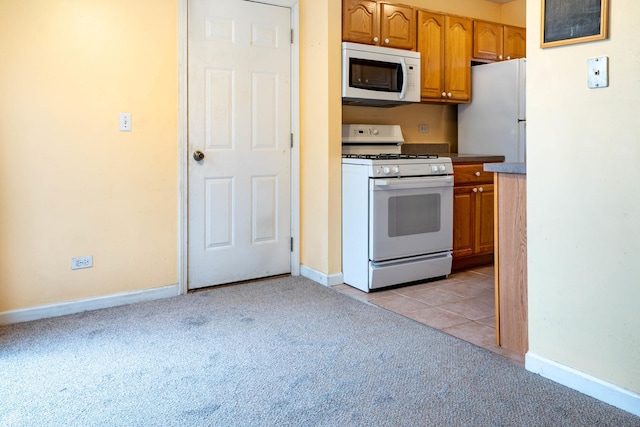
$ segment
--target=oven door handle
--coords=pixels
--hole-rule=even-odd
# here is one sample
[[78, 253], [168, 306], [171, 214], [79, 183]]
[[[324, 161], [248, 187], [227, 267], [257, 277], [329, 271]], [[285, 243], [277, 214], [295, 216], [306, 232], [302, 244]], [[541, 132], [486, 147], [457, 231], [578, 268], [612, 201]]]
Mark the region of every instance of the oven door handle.
[[453, 186], [453, 176], [439, 176], [437, 177], [429, 177], [409, 179], [400, 178], [392, 179], [378, 179], [374, 180], [374, 184], [377, 190], [402, 189], [428, 188], [443, 187], [448, 187]]

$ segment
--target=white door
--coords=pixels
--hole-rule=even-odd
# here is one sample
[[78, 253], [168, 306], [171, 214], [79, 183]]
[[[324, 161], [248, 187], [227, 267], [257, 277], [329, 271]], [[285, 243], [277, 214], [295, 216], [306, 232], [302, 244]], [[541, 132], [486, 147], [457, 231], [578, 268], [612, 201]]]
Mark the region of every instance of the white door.
[[188, 145], [189, 149], [188, 168], [188, 288], [192, 289], [282, 274], [290, 272], [290, 55], [290, 9], [240, 0], [189, 0], [188, 23]]

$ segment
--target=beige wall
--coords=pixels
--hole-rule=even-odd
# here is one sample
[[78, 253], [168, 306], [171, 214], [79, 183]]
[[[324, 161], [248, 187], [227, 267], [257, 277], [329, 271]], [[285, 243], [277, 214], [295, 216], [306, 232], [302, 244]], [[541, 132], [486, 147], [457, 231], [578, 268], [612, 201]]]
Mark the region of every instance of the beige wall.
[[[638, 124], [638, 104], [640, 89], [638, 82], [640, 34], [635, 28], [640, 11], [640, 3], [634, 0], [610, 1], [610, 35], [609, 40], [540, 49], [540, 3], [531, 1], [527, 6], [528, 39], [527, 58], [527, 162], [528, 184], [529, 324], [530, 353], [635, 392], [640, 393], [640, 289], [638, 285], [640, 273], [640, 202], [633, 185], [640, 180], [640, 142]], [[609, 88], [587, 89], [587, 58], [607, 56], [609, 60]]]
[[[343, 107], [342, 123], [397, 124], [401, 125], [406, 144], [426, 142], [431, 143], [449, 142], [451, 152], [457, 152], [457, 105], [423, 104], [410, 105], [383, 109], [370, 107], [347, 106]], [[427, 3], [423, 0], [403, 0], [398, 3], [438, 11], [517, 26], [525, 26], [526, 5], [524, 0], [518, 0], [502, 5], [494, 2], [479, 0], [433, 0]], [[429, 125], [429, 133], [418, 133], [418, 126], [422, 124]]]
[[[406, 143], [427, 142], [457, 142], [457, 106], [453, 105], [445, 106], [434, 104], [411, 104], [389, 108], [385, 108], [350, 106], [343, 106], [343, 114], [342, 119], [344, 123], [391, 124], [397, 124], [401, 126]], [[429, 133], [419, 133], [418, 126], [425, 123], [429, 129]]]
[[[26, 0], [2, 2], [0, 16], [0, 208], [0, 312], [177, 283], [177, 27], [176, 1], [172, 0], [139, 0], [127, 2], [96, 0]], [[71, 257], [93, 255], [94, 268], [71, 271]], [[118, 132], [118, 115], [122, 110], [132, 114], [133, 132]]]
[[501, 22], [505, 24], [522, 27], [526, 27], [526, 0], [515, 0], [504, 4], [501, 9]]
[[340, 112], [341, 100], [340, 46], [341, 40], [341, 3], [334, 0], [301, 0], [300, 5], [301, 124], [301, 264], [325, 274], [332, 274], [341, 272], [341, 144]]

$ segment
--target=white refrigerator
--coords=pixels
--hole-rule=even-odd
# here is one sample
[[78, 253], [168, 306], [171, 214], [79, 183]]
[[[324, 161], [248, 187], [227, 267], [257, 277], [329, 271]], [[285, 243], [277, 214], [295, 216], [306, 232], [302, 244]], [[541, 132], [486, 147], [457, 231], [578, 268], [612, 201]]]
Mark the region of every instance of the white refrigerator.
[[471, 72], [471, 103], [458, 105], [458, 153], [465, 154], [505, 155], [505, 162], [525, 162], [526, 140], [525, 80], [526, 62], [525, 58], [473, 66]]

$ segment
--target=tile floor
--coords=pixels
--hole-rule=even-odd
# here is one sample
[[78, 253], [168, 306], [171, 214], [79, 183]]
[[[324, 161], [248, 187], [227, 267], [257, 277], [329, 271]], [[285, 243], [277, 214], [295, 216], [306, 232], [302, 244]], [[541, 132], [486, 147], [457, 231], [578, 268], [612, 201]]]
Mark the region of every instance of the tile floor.
[[345, 284], [334, 286], [336, 290], [358, 299], [363, 300], [387, 309], [504, 356], [524, 366], [524, 357], [503, 348], [495, 344], [495, 327], [493, 266], [490, 265], [454, 273], [445, 279], [366, 293]]

